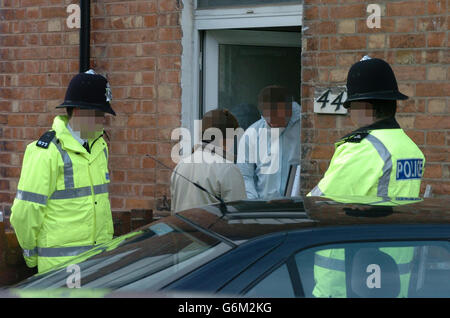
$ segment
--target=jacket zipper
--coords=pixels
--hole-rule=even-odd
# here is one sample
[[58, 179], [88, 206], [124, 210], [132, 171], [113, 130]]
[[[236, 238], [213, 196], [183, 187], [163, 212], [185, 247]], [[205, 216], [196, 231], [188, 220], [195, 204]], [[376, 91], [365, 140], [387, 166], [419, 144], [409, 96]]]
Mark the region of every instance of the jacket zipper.
[[96, 217], [95, 200], [95, 196], [93, 184], [91, 175], [90, 170], [91, 163], [89, 161], [88, 166], [88, 171], [91, 189], [91, 193], [92, 203], [94, 213], [93, 218], [94, 222], [93, 223], [93, 236], [92, 240], [94, 245], [96, 244], [95, 236], [96, 230]]

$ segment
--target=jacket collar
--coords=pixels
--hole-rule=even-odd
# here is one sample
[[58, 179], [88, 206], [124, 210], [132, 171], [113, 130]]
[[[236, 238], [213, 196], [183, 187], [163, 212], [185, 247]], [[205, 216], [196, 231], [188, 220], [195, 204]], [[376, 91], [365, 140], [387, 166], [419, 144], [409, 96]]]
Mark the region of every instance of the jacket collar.
[[236, 162], [236, 156], [229, 152], [224, 150], [222, 147], [218, 146], [211, 142], [212, 143], [207, 143], [203, 142], [202, 144], [196, 144], [194, 147], [194, 151], [196, 151], [201, 148], [201, 151], [208, 152], [214, 155], [215, 154], [231, 162]]
[[395, 117], [389, 117], [391, 118], [384, 119], [376, 122], [370, 125], [358, 128], [358, 129], [342, 137], [341, 140], [351, 136], [357, 133], [362, 133], [369, 132], [374, 130], [387, 129], [399, 129], [401, 128], [397, 121], [396, 121]]
[[[87, 156], [88, 154], [87, 150], [81, 145], [79, 141], [77, 141], [68, 129], [67, 126], [68, 121], [68, 117], [64, 115], [55, 116], [52, 127], [56, 134], [56, 137], [60, 142], [63, 148], [67, 150], [70, 150], [74, 152], [85, 153]], [[90, 146], [93, 142], [93, 141], [101, 137], [103, 133], [97, 132], [94, 139], [89, 139]], [[91, 156], [95, 154], [91, 150]]]

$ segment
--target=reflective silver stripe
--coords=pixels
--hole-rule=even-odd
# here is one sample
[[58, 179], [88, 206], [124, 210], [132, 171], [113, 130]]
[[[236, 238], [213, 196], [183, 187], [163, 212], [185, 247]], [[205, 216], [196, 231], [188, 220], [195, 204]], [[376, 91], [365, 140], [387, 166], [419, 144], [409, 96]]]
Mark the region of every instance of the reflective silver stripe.
[[91, 187], [87, 186], [89, 187], [75, 188], [62, 190], [58, 190], [53, 193], [50, 198], [51, 199], [68, 199], [82, 197], [91, 195]]
[[37, 254], [37, 250], [39, 249], [35, 248], [31, 250], [27, 249], [23, 249], [23, 254], [25, 257], [29, 257], [33, 256]]
[[379, 180], [377, 194], [377, 196], [385, 198], [388, 197], [388, 192], [390, 177], [392, 170], [392, 165], [391, 154], [381, 141], [373, 135], [369, 134], [366, 138], [369, 142], [371, 142], [374, 147], [384, 162], [384, 165], [382, 169], [383, 173]]
[[95, 247], [94, 245], [90, 246], [75, 246], [71, 247], [55, 248], [37, 248], [37, 250], [38, 256], [43, 257], [57, 257], [74, 256], [78, 255]]
[[324, 195], [324, 194], [317, 185], [310, 193], [311, 193], [311, 196], [320, 196]]
[[[315, 265], [328, 269], [338, 271], [345, 272], [345, 261], [326, 257], [318, 254], [316, 252], [315, 257]], [[410, 263], [405, 263], [401, 264], [397, 264], [399, 271], [399, 275], [409, 274], [411, 270], [412, 264]]]
[[108, 159], [108, 156], [106, 148], [103, 149], [106, 159]]
[[64, 176], [65, 188], [68, 189], [70, 188], [74, 188], [74, 184], [73, 169], [72, 162], [67, 152], [66, 151], [62, 149], [61, 144], [56, 142], [56, 138], [52, 139], [52, 143], [54, 143], [61, 155], [64, 163]]
[[328, 269], [345, 272], [345, 261], [326, 257], [318, 254], [316, 252], [315, 257], [315, 261], [314, 265], [315, 265]]
[[46, 205], [47, 200], [47, 196], [36, 193], [19, 190], [17, 190], [16, 199], [21, 200], [32, 202], [44, 205]]
[[108, 193], [108, 183], [104, 183], [106, 184], [96, 185], [94, 187], [94, 194], [97, 194]]

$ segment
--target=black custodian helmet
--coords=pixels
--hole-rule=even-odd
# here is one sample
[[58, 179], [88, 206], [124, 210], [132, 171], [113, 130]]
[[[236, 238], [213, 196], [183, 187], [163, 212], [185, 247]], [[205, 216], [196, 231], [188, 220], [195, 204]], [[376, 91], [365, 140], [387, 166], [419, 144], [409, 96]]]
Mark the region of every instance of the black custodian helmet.
[[75, 75], [70, 82], [67, 89], [64, 102], [55, 108], [74, 107], [85, 109], [93, 109], [116, 115], [110, 104], [112, 97], [111, 90], [108, 82], [105, 77], [90, 70], [89, 71]]
[[354, 64], [349, 70], [347, 78], [347, 98], [344, 104], [345, 109], [349, 107], [351, 101], [362, 100], [405, 100], [409, 97], [399, 92], [396, 79], [393, 71], [388, 63], [381, 59], [365, 57], [360, 61]]

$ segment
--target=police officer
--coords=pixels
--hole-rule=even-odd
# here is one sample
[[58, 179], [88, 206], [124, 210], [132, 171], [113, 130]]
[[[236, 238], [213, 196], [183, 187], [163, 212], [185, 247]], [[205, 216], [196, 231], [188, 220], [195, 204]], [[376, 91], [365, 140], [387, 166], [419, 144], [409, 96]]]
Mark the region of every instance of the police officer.
[[335, 145], [335, 151], [327, 171], [316, 187], [311, 191], [310, 195], [346, 195], [392, 197], [418, 197], [420, 190], [420, 186], [425, 163], [424, 155], [414, 142], [406, 135], [395, 119], [396, 107], [396, 100], [404, 100], [409, 97], [399, 92], [394, 74], [388, 63], [380, 59], [372, 59], [368, 58], [357, 63], [350, 68], [347, 79], [348, 98], [344, 103], [344, 107], [349, 109], [352, 121], [360, 128], [340, 139]]
[[[395, 118], [397, 104], [395, 100], [406, 100], [407, 96], [399, 92], [394, 73], [388, 63], [381, 59], [365, 57], [350, 68], [347, 79], [347, 99], [344, 103], [344, 107], [349, 109], [352, 120], [357, 126], [361, 127], [340, 139], [335, 145], [335, 151], [325, 175], [308, 195], [319, 196], [364, 196], [379, 197], [381, 201], [387, 201], [391, 198], [402, 197], [418, 197], [425, 164], [425, 158], [422, 152], [400, 127]], [[324, 297], [346, 297], [345, 272], [330, 265], [344, 261], [344, 249], [330, 249], [317, 252], [315, 267], [316, 284], [313, 295]], [[408, 264], [411, 260], [413, 255], [413, 248], [391, 248], [384, 251], [393, 257], [399, 267], [406, 270], [400, 271], [401, 287], [400, 296], [405, 296], [408, 288], [409, 276]]]
[[29, 144], [26, 149], [16, 197], [12, 207], [11, 223], [21, 246], [26, 263], [30, 267], [38, 266], [38, 271], [43, 272], [99, 244], [112, 239], [113, 233], [113, 226], [108, 191], [108, 185], [110, 181], [108, 169], [108, 147], [103, 137], [103, 125], [105, 113], [115, 114], [110, 104], [111, 92], [107, 79], [91, 70], [74, 76], [69, 84], [64, 102], [56, 108], [66, 108], [67, 115], [56, 116], [51, 130], [43, 134], [40, 139]]

